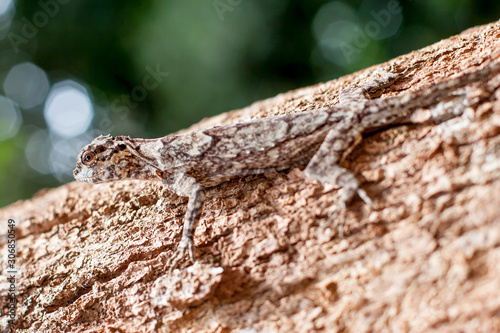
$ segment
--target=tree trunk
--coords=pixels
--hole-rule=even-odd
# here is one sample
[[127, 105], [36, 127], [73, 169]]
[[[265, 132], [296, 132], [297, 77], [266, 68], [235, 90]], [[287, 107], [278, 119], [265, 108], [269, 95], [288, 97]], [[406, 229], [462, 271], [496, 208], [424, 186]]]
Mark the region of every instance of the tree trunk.
[[[342, 189], [326, 188], [304, 176], [301, 168], [236, 178], [209, 190], [195, 235], [195, 265], [185, 260], [170, 277], [167, 263], [179, 243], [187, 200], [165, 190], [159, 182], [124, 181], [99, 185], [72, 183], [39, 193], [32, 199], [18, 202], [0, 210], [0, 221], [17, 220], [16, 266], [22, 271], [15, 281], [17, 310], [13, 326], [19, 332], [226, 332], [234, 330], [253, 332], [298, 332], [445, 331], [492, 332], [500, 329], [500, 103], [500, 74], [492, 91], [478, 90], [475, 105], [463, 115], [438, 124], [400, 125], [369, 134], [341, 165], [354, 173], [375, 203], [373, 210], [357, 198], [347, 207], [344, 238], [337, 237], [338, 218], [330, 222], [327, 214], [336, 204]], [[483, 68], [500, 58], [500, 22], [476, 28], [383, 64], [414, 69], [405, 79], [385, 89], [381, 98], [430, 87], [451, 77]], [[297, 90], [200, 122], [193, 129], [315, 109], [337, 104], [340, 90], [367, 82], [378, 65], [339, 79]], [[3, 241], [0, 267], [7, 267], [7, 244]], [[10, 284], [3, 276], [0, 295], [7, 295]], [[8, 317], [4, 308], [0, 323], [6, 330]], [[3, 308], [9, 305], [4, 297]]]

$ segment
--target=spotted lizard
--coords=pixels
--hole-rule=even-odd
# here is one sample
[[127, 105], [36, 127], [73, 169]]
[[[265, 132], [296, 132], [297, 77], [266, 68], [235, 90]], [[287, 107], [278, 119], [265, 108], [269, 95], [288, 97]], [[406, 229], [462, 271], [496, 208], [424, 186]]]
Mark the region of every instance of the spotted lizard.
[[[342, 191], [336, 208], [331, 215], [332, 219], [345, 212], [348, 204], [356, 194], [368, 205], [373, 208], [374, 204], [352, 173], [339, 165], [361, 140], [364, 133], [403, 123], [414, 123], [414, 115], [417, 110], [431, 112], [426, 122], [437, 123], [462, 115], [467, 106], [468, 85], [482, 85], [499, 73], [500, 61], [492, 62], [484, 68], [459, 75], [435, 85], [412, 91], [403, 92], [395, 96], [370, 99], [370, 92], [380, 91], [397, 80], [402, 80], [408, 70], [396, 74], [383, 70], [381, 76], [359, 87], [343, 90], [339, 96], [339, 104], [324, 108], [286, 115], [265, 118], [152, 139], [131, 138], [126, 136], [99, 136], [83, 148], [78, 156], [74, 176], [79, 181], [93, 184], [126, 179], [161, 181], [168, 190], [189, 198], [185, 215], [182, 238], [175, 254], [168, 263], [171, 271], [187, 252], [193, 262], [193, 234], [198, 221], [207, 189], [236, 176], [264, 173], [273, 170], [283, 170], [298, 166], [305, 166], [304, 173], [306, 177], [340, 187]], [[451, 109], [437, 107], [440, 103], [460, 97], [466, 101]], [[340, 224], [339, 237], [344, 226]]]

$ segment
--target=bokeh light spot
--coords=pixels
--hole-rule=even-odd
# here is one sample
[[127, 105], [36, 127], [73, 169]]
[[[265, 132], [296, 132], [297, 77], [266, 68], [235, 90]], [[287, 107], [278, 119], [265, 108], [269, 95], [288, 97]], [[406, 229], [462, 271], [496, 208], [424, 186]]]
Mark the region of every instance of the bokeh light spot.
[[0, 141], [5, 140], [14, 136], [18, 131], [22, 122], [22, 117], [20, 112], [14, 103], [9, 99], [3, 96], [0, 96]]
[[21, 108], [27, 109], [43, 103], [49, 88], [49, 81], [44, 71], [32, 63], [23, 63], [15, 66], [8, 73], [3, 84], [4, 90], [7, 96], [18, 103]]
[[359, 23], [359, 18], [357, 12], [353, 8], [346, 4], [338, 1], [334, 1], [326, 4], [321, 7], [316, 14], [313, 23], [313, 31], [315, 36], [318, 40], [322, 40], [324, 38], [331, 38], [332, 31], [327, 31], [331, 24], [340, 21], [349, 21], [355, 24]]
[[325, 59], [332, 63], [343, 67], [356, 62], [360, 56], [361, 52], [351, 52], [352, 48], [352, 42], [356, 37], [360, 30], [358, 13], [353, 8], [348, 5], [338, 1], [334, 1], [323, 5], [318, 11], [313, 22], [313, 31], [319, 47]]
[[0, 0], [0, 16], [3, 16], [10, 8], [12, 4], [12, 0]]
[[25, 149], [25, 155], [27, 160], [30, 167], [42, 174], [50, 174], [51, 172], [48, 155], [50, 154], [51, 144], [47, 129], [41, 129], [32, 134], [29, 139]]
[[89, 128], [94, 115], [93, 105], [86, 89], [79, 84], [71, 80], [67, 80], [54, 85], [50, 91], [45, 106], [44, 113], [47, 124], [50, 130], [56, 134], [67, 138], [79, 136]]

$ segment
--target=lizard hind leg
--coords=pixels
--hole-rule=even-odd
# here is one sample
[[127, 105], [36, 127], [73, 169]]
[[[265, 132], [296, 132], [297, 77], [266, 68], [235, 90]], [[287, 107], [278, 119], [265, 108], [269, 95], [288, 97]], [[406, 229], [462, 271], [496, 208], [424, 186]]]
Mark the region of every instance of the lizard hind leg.
[[374, 206], [372, 201], [363, 189], [360, 188], [359, 183], [355, 176], [348, 170], [338, 165], [344, 157], [348, 155], [361, 139], [361, 131], [351, 127], [346, 128], [338, 127], [331, 130], [327, 135], [324, 141], [305, 169], [306, 176], [317, 180], [323, 183], [333, 184], [342, 188], [342, 193], [337, 207], [330, 215], [331, 220], [335, 219], [339, 214], [341, 219], [338, 232], [339, 236], [343, 238], [344, 221], [347, 205], [357, 193], [363, 201], [373, 208]]

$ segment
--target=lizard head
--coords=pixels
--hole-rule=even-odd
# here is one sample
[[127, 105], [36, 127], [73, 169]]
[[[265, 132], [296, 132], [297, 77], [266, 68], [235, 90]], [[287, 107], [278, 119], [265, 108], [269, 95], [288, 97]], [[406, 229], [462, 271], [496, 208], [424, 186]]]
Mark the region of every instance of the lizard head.
[[114, 137], [102, 135], [96, 138], [82, 149], [77, 158], [76, 167], [73, 172], [74, 178], [79, 181], [94, 184], [125, 179], [152, 179], [157, 178], [155, 171], [138, 153], [134, 147], [132, 140], [128, 137], [122, 136]]

